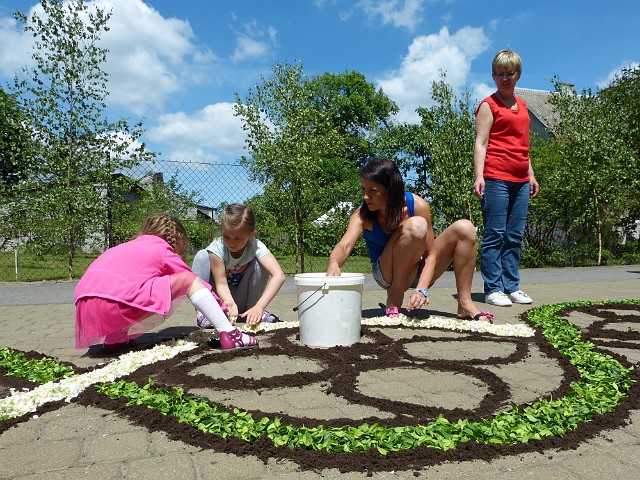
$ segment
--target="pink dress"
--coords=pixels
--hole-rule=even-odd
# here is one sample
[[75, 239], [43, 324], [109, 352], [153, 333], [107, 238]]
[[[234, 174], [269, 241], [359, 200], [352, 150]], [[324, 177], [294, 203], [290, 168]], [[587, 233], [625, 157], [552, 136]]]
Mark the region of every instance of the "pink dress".
[[[163, 323], [184, 297], [197, 277], [167, 242], [156, 235], [141, 235], [133, 240], [108, 249], [92, 262], [76, 287], [74, 299], [76, 306], [76, 348], [83, 348], [100, 343], [109, 344], [123, 342], [137, 337]], [[221, 300], [216, 296], [218, 303], [226, 310]], [[210, 291], [211, 286], [203, 282]]]

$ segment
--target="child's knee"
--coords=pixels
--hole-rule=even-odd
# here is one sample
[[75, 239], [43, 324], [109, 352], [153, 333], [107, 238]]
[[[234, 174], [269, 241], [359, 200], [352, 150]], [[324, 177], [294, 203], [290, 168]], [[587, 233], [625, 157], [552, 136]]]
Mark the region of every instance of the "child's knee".
[[194, 257], [193, 263], [194, 265], [204, 263], [209, 264], [209, 253], [206, 249], [202, 249], [197, 252]]

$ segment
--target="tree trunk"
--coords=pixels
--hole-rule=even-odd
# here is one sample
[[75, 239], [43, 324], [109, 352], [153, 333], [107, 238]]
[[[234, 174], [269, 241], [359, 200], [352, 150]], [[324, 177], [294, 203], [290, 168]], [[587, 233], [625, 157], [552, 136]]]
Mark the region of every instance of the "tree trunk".
[[602, 239], [602, 224], [599, 211], [599, 206], [598, 199], [596, 194], [594, 194], [595, 211], [598, 246], [598, 253], [597, 264], [598, 266], [602, 265], [602, 254], [603, 250]]

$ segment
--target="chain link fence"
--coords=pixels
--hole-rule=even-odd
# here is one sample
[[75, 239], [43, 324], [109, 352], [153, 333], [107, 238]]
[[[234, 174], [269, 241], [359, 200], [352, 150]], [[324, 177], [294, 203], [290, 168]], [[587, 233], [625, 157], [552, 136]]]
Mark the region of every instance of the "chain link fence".
[[[138, 165], [135, 169], [118, 174], [128, 176], [130, 191], [121, 193], [130, 206], [125, 213], [129, 217], [120, 219], [120, 237], [111, 226], [112, 219], [93, 219], [94, 234], [85, 240], [74, 256], [72, 278], [78, 279], [92, 260], [110, 245], [131, 238], [141, 226], [143, 214], [169, 211], [181, 217], [188, 230], [193, 252], [205, 247], [219, 234], [218, 218], [223, 208], [228, 204], [236, 202], [242, 203], [262, 193], [262, 187], [250, 181], [246, 167], [240, 164], [215, 164], [158, 160], [152, 163]], [[69, 279], [69, 258], [64, 252], [62, 235], [59, 248], [51, 247], [44, 249], [25, 232], [18, 239], [9, 237], [0, 231], [0, 281], [28, 281]], [[535, 206], [530, 214], [523, 248], [522, 267], [567, 266], [579, 266], [594, 265], [600, 245], [592, 238], [564, 238], [557, 232], [550, 233], [535, 217]], [[604, 264], [640, 264], [639, 223], [635, 229], [608, 237], [602, 257]], [[261, 230], [258, 216], [258, 234], [277, 257], [286, 274], [297, 274], [293, 234], [283, 225]], [[315, 256], [310, 252], [305, 253], [305, 271], [325, 271], [327, 263], [327, 255], [333, 244], [320, 249], [323, 253]], [[363, 248], [359, 246], [356, 253], [345, 266], [346, 271], [370, 272], [369, 261]], [[344, 215], [334, 227], [333, 236], [324, 236], [326, 243], [336, 242], [346, 227], [348, 215]], [[0, 216], [8, 209], [0, 209]], [[121, 227], [128, 223], [128, 230]], [[20, 220], [9, 218], [9, 222]]]
[[[220, 233], [218, 219], [225, 206], [232, 203], [242, 203], [262, 193], [263, 188], [250, 180], [246, 167], [240, 164], [220, 163], [216, 164], [165, 160], [157, 160], [152, 163], [143, 163], [128, 171], [116, 175], [128, 177], [128, 190], [120, 193], [132, 207], [127, 210], [128, 219], [121, 219], [119, 232], [112, 219], [94, 219], [94, 233], [87, 238], [74, 254], [72, 278], [78, 279], [92, 261], [109, 246], [133, 237], [142, 225], [143, 220], [148, 214], [164, 212], [174, 214], [182, 220], [189, 234], [192, 250], [186, 261], [190, 260], [196, 251], [207, 246]], [[0, 231], [0, 281], [32, 281], [69, 279], [69, 258], [65, 253], [64, 238], [60, 235], [60, 248], [49, 246], [45, 249], [38, 245], [29, 232], [22, 232], [19, 238], [10, 238]], [[275, 233], [271, 227], [266, 237], [260, 234], [260, 224], [258, 224], [259, 236], [275, 254], [286, 274], [296, 274], [296, 257], [291, 253], [294, 249], [293, 236], [285, 229]], [[327, 263], [327, 256], [316, 257], [307, 253], [305, 260], [305, 271], [325, 271]], [[350, 260], [350, 267], [360, 271], [367, 271], [369, 263], [367, 257]], [[9, 225], [19, 219], [8, 218]], [[129, 232], [128, 236], [122, 235], [122, 230]]]

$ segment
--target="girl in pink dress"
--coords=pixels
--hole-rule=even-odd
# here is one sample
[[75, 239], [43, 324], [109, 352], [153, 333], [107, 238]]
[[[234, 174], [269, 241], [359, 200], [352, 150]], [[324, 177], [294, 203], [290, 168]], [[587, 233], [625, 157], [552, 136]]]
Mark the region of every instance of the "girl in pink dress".
[[186, 295], [194, 306], [210, 321], [219, 333], [222, 350], [233, 350], [258, 346], [258, 339], [242, 333], [230, 323], [225, 314], [226, 306], [211, 290], [211, 286], [199, 279], [185, 263], [181, 256], [187, 251], [189, 244], [185, 228], [177, 218], [167, 215], [155, 215], [147, 220], [140, 235], [135, 239], [108, 249], [92, 262], [76, 287], [74, 299], [76, 307], [76, 348], [83, 348], [102, 343], [107, 351], [111, 351], [157, 326], [173, 313], [178, 302]]

